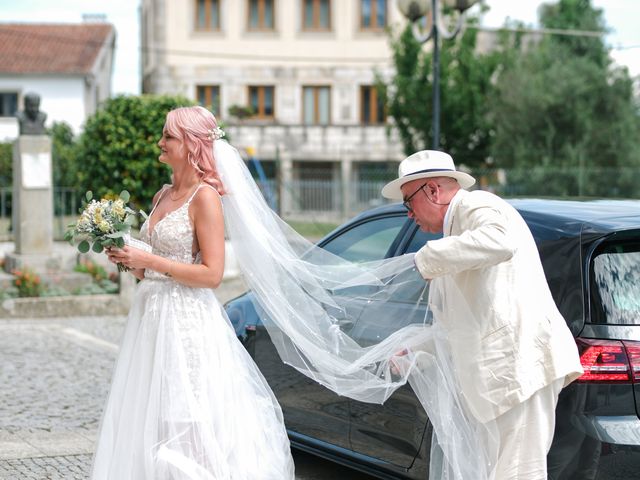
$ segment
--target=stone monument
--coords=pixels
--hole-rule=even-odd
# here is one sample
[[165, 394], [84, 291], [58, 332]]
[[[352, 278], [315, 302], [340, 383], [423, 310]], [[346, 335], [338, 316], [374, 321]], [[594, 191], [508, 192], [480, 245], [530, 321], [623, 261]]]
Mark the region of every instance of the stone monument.
[[51, 153], [52, 145], [50, 137], [46, 134], [44, 124], [47, 115], [39, 110], [40, 96], [34, 93], [27, 93], [24, 100], [25, 110], [17, 113], [20, 135], [14, 143], [13, 152], [13, 174], [12, 219], [15, 249], [13, 254], [9, 254], [5, 260], [5, 268], [8, 272], [25, 264], [37, 271], [45, 271], [52, 261], [53, 247], [53, 201]]
[[23, 111], [17, 112], [16, 116], [19, 123], [19, 131], [20, 135], [46, 135], [44, 123], [47, 117], [46, 113], [39, 110], [40, 102], [40, 98], [38, 94], [30, 92], [25, 95], [24, 100], [25, 107]]

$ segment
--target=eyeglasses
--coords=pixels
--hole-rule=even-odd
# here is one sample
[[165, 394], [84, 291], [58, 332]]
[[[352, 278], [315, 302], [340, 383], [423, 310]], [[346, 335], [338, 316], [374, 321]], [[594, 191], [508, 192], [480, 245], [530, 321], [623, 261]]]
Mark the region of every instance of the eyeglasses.
[[424, 183], [413, 193], [403, 200], [403, 204], [406, 209], [410, 212], [414, 212], [410, 205], [412, 198], [428, 184]]

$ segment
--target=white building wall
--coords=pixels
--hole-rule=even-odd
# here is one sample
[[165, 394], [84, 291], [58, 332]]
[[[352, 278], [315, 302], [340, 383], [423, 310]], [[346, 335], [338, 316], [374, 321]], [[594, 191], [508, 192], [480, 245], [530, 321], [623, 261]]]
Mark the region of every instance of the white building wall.
[[23, 98], [27, 92], [36, 92], [41, 97], [40, 110], [47, 114], [46, 126], [50, 127], [54, 121], [63, 121], [70, 125], [76, 134], [80, 132], [86, 117], [85, 102], [85, 82], [82, 76], [73, 77], [69, 76], [62, 78], [50, 76], [18, 76], [2, 75], [0, 79], [0, 90], [18, 92], [19, 109], [24, 109]]

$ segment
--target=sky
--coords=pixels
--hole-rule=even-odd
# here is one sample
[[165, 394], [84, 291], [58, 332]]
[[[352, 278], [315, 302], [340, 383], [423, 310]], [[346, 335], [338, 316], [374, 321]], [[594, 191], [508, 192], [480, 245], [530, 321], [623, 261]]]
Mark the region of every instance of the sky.
[[[82, 14], [105, 14], [107, 21], [115, 25], [117, 34], [112, 94], [140, 94], [139, 53], [139, 43], [138, 0], [0, 0], [0, 22], [82, 22]], [[631, 76], [640, 76], [640, 28], [637, 27], [640, 16], [640, 0], [591, 0], [594, 6], [603, 9], [606, 24], [612, 31], [606, 38], [606, 44], [613, 48], [612, 56], [617, 63], [628, 66]], [[483, 17], [483, 25], [489, 27], [501, 27], [507, 17], [516, 20], [520, 20], [533, 27], [537, 27], [537, 9], [542, 2], [538, 0], [485, 0], [491, 10]]]

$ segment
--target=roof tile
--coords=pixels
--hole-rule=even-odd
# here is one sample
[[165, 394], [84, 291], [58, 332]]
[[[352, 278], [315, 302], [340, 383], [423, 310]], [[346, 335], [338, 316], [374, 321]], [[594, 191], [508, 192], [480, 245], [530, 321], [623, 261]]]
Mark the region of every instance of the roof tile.
[[85, 74], [90, 72], [103, 45], [110, 37], [114, 29], [112, 25], [107, 23], [55, 24], [0, 23], [0, 73], [9, 74]]

